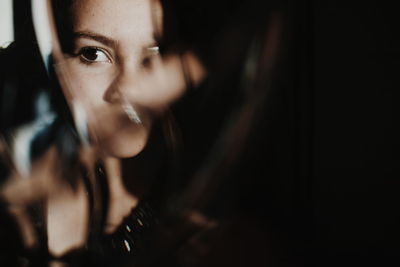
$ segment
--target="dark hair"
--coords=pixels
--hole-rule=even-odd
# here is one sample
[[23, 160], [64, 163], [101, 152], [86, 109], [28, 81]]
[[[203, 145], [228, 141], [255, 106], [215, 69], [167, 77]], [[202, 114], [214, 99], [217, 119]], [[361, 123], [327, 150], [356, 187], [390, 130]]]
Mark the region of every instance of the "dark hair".
[[57, 36], [63, 51], [68, 52], [72, 51], [72, 42], [73, 38], [72, 33], [72, 27], [71, 8], [75, 0], [52, 0], [52, 7], [54, 19], [57, 30]]

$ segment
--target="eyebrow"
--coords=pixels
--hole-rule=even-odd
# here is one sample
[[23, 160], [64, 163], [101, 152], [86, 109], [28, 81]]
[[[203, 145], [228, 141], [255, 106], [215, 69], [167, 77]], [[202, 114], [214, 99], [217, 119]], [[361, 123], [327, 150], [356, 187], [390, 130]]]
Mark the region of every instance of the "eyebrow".
[[[114, 39], [101, 34], [89, 31], [80, 31], [72, 33], [75, 39], [79, 38], [83, 38], [93, 40], [101, 43], [107, 46], [112, 48], [116, 48], [118, 43], [118, 41]], [[155, 41], [154, 41], [145, 46], [143, 46], [152, 51], [154, 50], [152, 49], [157, 49], [158, 52], [158, 46]]]
[[101, 43], [107, 46], [114, 48], [117, 46], [117, 41], [109, 37], [96, 33], [88, 31], [81, 31], [77, 32], [74, 32], [73, 34], [74, 38], [81, 38], [90, 39]]

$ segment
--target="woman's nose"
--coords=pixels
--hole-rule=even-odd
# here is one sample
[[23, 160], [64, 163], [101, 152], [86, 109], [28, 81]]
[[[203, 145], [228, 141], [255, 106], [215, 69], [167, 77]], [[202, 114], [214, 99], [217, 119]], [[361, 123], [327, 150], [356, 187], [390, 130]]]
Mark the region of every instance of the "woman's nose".
[[110, 85], [104, 93], [103, 97], [104, 101], [105, 101], [111, 104], [117, 103], [121, 103], [123, 93], [124, 95], [126, 91], [133, 90], [135, 83], [135, 79], [137, 75], [135, 70], [121, 70], [115, 77]]

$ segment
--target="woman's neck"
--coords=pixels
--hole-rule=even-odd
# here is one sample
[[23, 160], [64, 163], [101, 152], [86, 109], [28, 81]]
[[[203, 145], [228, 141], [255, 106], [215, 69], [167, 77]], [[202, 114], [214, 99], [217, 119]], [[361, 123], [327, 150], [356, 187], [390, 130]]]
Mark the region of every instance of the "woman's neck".
[[131, 194], [127, 191], [123, 182], [121, 163], [120, 159], [110, 157], [103, 160], [106, 173], [108, 185], [109, 185], [109, 209], [107, 218], [106, 223], [105, 233], [111, 233], [114, 231], [127, 215], [129, 215], [132, 209], [137, 206], [139, 199], [135, 196]]

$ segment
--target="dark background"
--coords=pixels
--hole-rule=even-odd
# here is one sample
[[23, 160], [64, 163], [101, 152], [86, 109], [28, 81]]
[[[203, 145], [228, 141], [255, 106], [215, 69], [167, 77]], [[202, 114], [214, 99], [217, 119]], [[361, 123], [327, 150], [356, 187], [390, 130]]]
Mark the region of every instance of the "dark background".
[[399, 143], [399, 87], [399, 38], [397, 14], [394, 7], [382, 1], [372, 1], [360, 3], [353, 1], [316, 1], [312, 4], [312, 50], [307, 53], [312, 59], [312, 66], [310, 70], [313, 92], [309, 97], [313, 99], [313, 136], [312, 179], [310, 185], [312, 189], [313, 216], [311, 220], [315, 228], [315, 239], [313, 240], [310, 261], [315, 262], [318, 266], [359, 265], [367, 263], [374, 263], [379, 266], [395, 266], [400, 263], [396, 256], [400, 253], [398, 242], [400, 236], [398, 207], [400, 202]]
[[[254, 267], [254, 254], [272, 258], [271, 262], [258, 260], [260, 267], [266, 262], [273, 266], [398, 266], [400, 251], [400, 221], [398, 208], [400, 203], [400, 128], [398, 122], [400, 110], [396, 102], [400, 99], [399, 68], [400, 44], [396, 9], [381, 0], [359, 3], [355, 1], [329, 1], [275, 1], [274, 7], [282, 11], [284, 24], [281, 55], [276, 85], [266, 102], [262, 117], [254, 127], [238, 164], [234, 166], [227, 189], [221, 190], [220, 199], [214, 202], [221, 205], [220, 214], [231, 208], [231, 213], [246, 220], [239, 222], [235, 234], [244, 232], [253, 237], [236, 240], [242, 250], [250, 252], [242, 254]], [[224, 5], [215, 4], [212, 12], [224, 17]], [[263, 236], [271, 241], [266, 244], [254, 236]], [[226, 245], [235, 241], [227, 239]], [[257, 251], [261, 246], [265, 252]], [[230, 195], [232, 203], [226, 200]]]
[[[400, 246], [398, 242], [400, 237], [398, 207], [400, 203], [399, 143], [400, 129], [397, 120], [400, 111], [397, 103], [400, 88], [398, 71], [400, 50], [396, 9], [384, 2], [373, 1], [360, 3], [353, 1], [303, 1], [252, 1], [260, 8], [255, 8], [245, 18], [235, 15], [244, 13], [237, 1], [200, 4], [185, 4], [202, 15], [197, 21], [185, 8], [186, 20], [198, 28], [191, 32], [193, 25], [186, 25], [188, 30], [181, 31], [182, 36], [200, 46], [215, 41], [210, 37], [219, 36], [214, 26], [234, 21], [242, 25], [258, 22], [253, 17], [262, 16], [259, 10], [271, 8], [282, 12], [283, 26], [280, 61], [276, 66], [276, 82], [267, 99], [261, 117], [252, 126], [252, 130], [237, 163], [231, 167], [229, 178], [220, 189], [219, 196], [212, 203], [213, 215], [230, 218], [236, 223], [231, 231], [234, 238], [224, 237], [220, 251], [248, 266], [360, 266], [372, 264], [376, 266], [399, 266]], [[210, 147], [203, 134], [210, 131], [204, 127], [206, 123], [191, 132], [193, 143], [200, 147]], [[226, 106], [229, 97], [227, 93], [225, 99], [218, 95], [220, 103], [210, 112], [194, 118], [200, 122], [202, 116], [215, 119]], [[226, 38], [225, 45], [234, 47], [239, 45]], [[240, 26], [234, 25], [238, 32], [242, 30]], [[204, 58], [212, 61], [206, 52]], [[242, 37], [247, 39], [245, 30]]]

